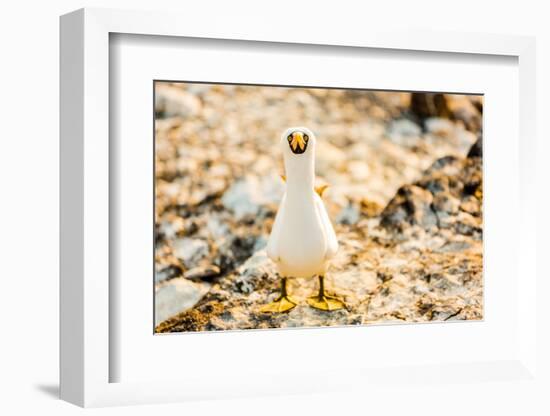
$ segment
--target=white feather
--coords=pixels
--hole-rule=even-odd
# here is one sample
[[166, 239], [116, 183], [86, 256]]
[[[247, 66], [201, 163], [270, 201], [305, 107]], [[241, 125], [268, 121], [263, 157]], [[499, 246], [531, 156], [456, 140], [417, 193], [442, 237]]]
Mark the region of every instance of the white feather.
[[267, 254], [269, 258], [275, 262], [279, 262], [280, 252], [279, 247], [281, 230], [282, 218], [284, 217], [285, 207], [286, 193], [282, 198], [280, 205], [275, 218], [267, 246]]
[[338, 241], [333, 227], [327, 212], [321, 198], [318, 194], [315, 194], [316, 207], [323, 226], [326, 240], [326, 247], [325, 259], [327, 260], [333, 257], [336, 253], [338, 249]]

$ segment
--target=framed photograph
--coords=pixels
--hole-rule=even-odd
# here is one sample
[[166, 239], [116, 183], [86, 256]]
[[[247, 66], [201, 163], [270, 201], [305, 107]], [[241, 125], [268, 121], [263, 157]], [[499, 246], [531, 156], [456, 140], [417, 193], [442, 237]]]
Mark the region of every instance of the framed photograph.
[[533, 38], [502, 35], [364, 31], [360, 36], [345, 32], [327, 35], [319, 28], [298, 34], [267, 25], [236, 35], [230, 22], [206, 29], [200, 22], [172, 14], [85, 9], [61, 17], [61, 398], [82, 406], [95, 406], [338, 391], [368, 391], [373, 397], [388, 387], [404, 390], [442, 385], [441, 400], [452, 395], [456, 380], [498, 398], [497, 383], [537, 388], [536, 288], [533, 180], [534, 170], [535, 50]]

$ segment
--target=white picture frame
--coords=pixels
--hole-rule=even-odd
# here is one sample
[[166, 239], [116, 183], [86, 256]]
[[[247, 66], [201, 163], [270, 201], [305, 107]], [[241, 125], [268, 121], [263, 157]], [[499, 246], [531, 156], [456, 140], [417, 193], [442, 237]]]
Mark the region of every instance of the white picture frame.
[[[535, 116], [535, 40], [529, 37], [459, 33], [430, 33], [418, 31], [382, 31], [373, 29], [351, 30], [328, 35], [320, 28], [301, 33], [286, 31], [275, 25], [254, 26], [244, 33], [234, 33], [235, 23], [222, 20], [206, 27], [201, 21], [176, 14], [98, 9], [83, 9], [61, 17], [61, 359], [61, 398], [81, 406], [98, 406], [178, 401], [219, 397], [245, 397], [257, 395], [311, 393], [355, 388], [359, 391], [381, 389], [399, 379], [399, 384], [417, 383], [424, 385], [458, 380], [485, 388], [482, 381], [507, 381], [521, 386], [540, 387], [536, 359], [537, 337], [536, 309], [535, 230], [534, 168]], [[226, 378], [216, 381], [196, 376], [175, 380], [152, 378], [146, 381], [113, 381], [112, 367], [119, 358], [112, 348], [112, 315], [117, 308], [110, 293], [113, 289], [109, 278], [113, 262], [109, 250], [110, 229], [113, 220], [110, 216], [110, 174], [115, 168], [109, 152], [109, 120], [110, 78], [109, 67], [110, 35], [118, 33], [140, 35], [256, 42], [278, 42], [284, 50], [285, 44], [328, 45], [337, 48], [363, 48], [456, 54], [505, 56], [517, 58], [519, 71], [519, 115], [518, 191], [517, 258], [516, 270], [522, 270], [522, 279], [518, 281], [513, 340], [518, 343], [496, 360], [426, 363], [400, 368], [330, 368], [338, 381], [321, 383], [311, 374], [299, 375], [290, 380], [282, 374], [264, 373], [270, 382], [261, 383], [241, 378], [228, 387]], [[227, 343], [254, 342], [251, 337], [260, 337], [258, 331], [251, 334], [235, 333], [225, 338]], [[294, 330], [295, 336], [324, 338], [325, 331]], [[273, 331], [264, 331], [261, 337], [273, 337]], [[487, 389], [487, 393], [498, 399], [496, 390]], [[253, 371], [245, 365], [241, 371]], [[444, 394], [453, 394], [450, 388]]]

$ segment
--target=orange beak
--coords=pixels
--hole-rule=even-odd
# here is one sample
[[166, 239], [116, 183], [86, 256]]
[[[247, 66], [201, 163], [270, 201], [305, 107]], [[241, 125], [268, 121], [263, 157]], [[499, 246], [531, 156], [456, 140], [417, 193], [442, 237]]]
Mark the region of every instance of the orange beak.
[[301, 132], [294, 132], [292, 135], [292, 140], [290, 144], [293, 150], [296, 151], [297, 148], [300, 147], [300, 150], [304, 151], [306, 144], [303, 135]]

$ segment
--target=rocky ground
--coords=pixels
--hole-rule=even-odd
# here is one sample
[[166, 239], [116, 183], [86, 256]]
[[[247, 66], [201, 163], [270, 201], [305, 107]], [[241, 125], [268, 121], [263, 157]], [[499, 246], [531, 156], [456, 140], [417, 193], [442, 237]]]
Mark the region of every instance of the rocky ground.
[[[156, 83], [156, 247], [155, 300], [156, 332], [215, 330], [481, 319], [483, 308], [482, 261], [482, 222], [481, 97], [454, 95], [221, 86]], [[288, 288], [301, 304], [288, 313], [273, 315], [259, 313], [259, 308], [277, 295], [280, 281], [273, 263], [265, 256], [265, 245], [284, 187], [279, 175], [284, 172], [277, 146], [280, 133], [290, 125], [305, 125], [317, 133], [318, 141], [316, 173], [320, 182], [331, 185], [323, 197], [340, 241], [340, 249], [327, 274], [327, 287], [345, 299], [348, 309], [329, 313], [315, 310], [305, 304], [305, 299], [317, 291], [317, 279], [292, 279]]]

